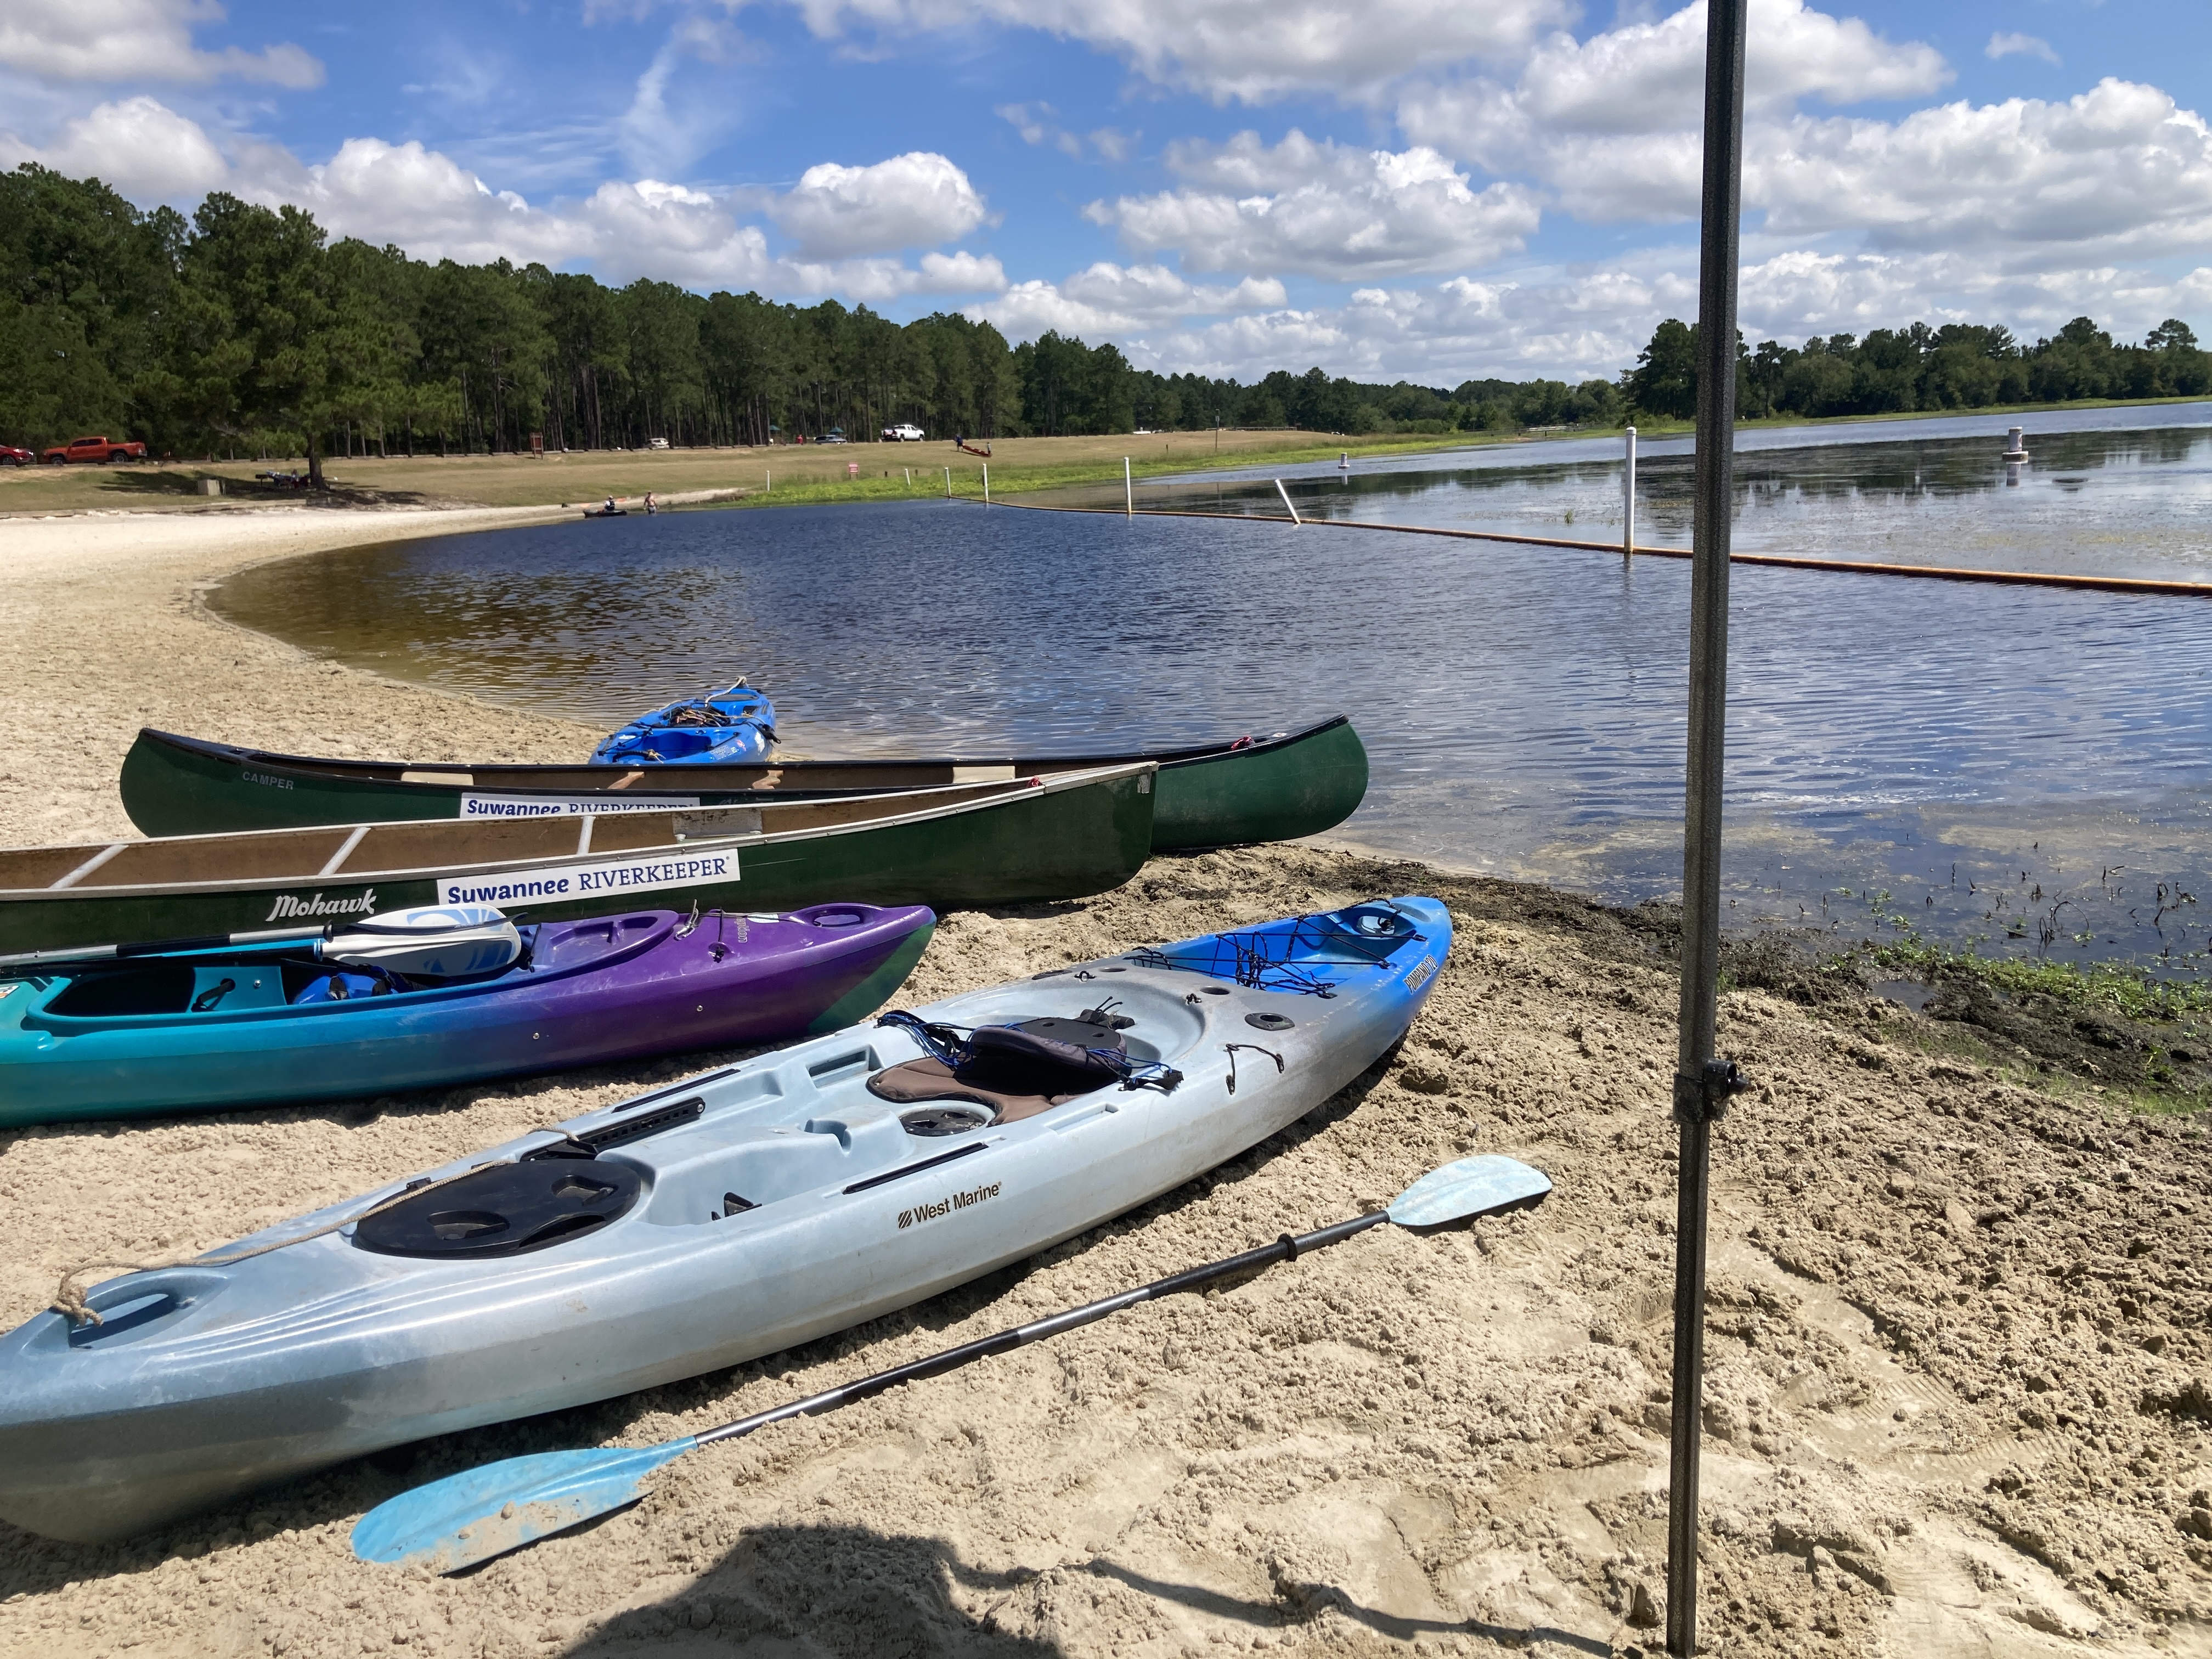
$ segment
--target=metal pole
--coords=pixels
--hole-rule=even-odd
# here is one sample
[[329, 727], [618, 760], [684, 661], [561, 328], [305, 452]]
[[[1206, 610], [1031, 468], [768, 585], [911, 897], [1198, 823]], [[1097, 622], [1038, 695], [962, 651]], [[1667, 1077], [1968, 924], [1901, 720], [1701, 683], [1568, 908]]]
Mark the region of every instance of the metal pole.
[[1632, 556], [1635, 543], [1636, 472], [1636, 454], [1638, 430], [1632, 424], [1625, 428], [1626, 451], [1624, 484], [1624, 516], [1622, 538], [1622, 551], [1625, 558]]
[[1714, 1057], [1719, 945], [1729, 588], [1736, 369], [1736, 301], [1747, 0], [1709, 0], [1705, 106], [1692, 610], [1679, 1045], [1673, 1104], [1680, 1128], [1667, 1611], [1667, 1651], [1686, 1659], [1697, 1650], [1697, 1547], [1711, 1124], [1737, 1084], [1734, 1066]]
[[1292, 502], [1282, 481], [1279, 477], [1273, 481], [1293, 524], [1299, 525], [1303, 523]]
[[1125, 456], [1124, 463], [1125, 482], [1125, 515], [1133, 515], [1133, 495], [1130, 459]]
[[981, 467], [981, 476], [983, 499], [987, 505], [990, 501], [990, 495], [988, 464]]

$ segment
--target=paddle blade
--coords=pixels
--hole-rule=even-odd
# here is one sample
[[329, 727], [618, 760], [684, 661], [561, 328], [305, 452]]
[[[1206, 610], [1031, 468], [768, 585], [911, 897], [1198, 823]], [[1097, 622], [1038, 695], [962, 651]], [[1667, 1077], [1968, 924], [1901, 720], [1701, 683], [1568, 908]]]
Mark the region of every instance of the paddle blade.
[[1494, 1154], [1460, 1160], [1429, 1173], [1400, 1194], [1388, 1207], [1389, 1218], [1398, 1225], [1412, 1227], [1431, 1226], [1493, 1212], [1537, 1200], [1550, 1191], [1553, 1184], [1545, 1174], [1516, 1160]]
[[492, 1463], [399, 1494], [368, 1512], [352, 1530], [353, 1552], [363, 1561], [395, 1565], [422, 1563], [441, 1573], [454, 1572], [626, 1505], [641, 1496], [644, 1478], [698, 1443], [687, 1437], [650, 1447], [605, 1449], [538, 1454]]

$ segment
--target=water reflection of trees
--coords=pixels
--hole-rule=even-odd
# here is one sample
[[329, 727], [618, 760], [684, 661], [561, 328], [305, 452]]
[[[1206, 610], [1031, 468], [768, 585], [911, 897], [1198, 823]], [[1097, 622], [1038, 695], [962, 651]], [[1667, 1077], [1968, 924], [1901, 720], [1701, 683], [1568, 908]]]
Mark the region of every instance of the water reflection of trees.
[[[2002, 434], [1988, 436], [1738, 451], [1735, 474], [1736, 499], [1747, 511], [1775, 510], [1795, 505], [1856, 506], [1978, 495], [2007, 488], [2006, 466], [1997, 459]], [[1449, 516], [1452, 499], [1466, 500], [1474, 513], [1496, 514], [1510, 497], [1538, 498], [1619, 490], [1619, 459], [1607, 458], [1519, 467], [1449, 468], [1304, 478], [1291, 483], [1300, 514], [1313, 519], [1405, 518], [1389, 508], [1419, 502], [1429, 504], [1431, 516]], [[2212, 434], [2199, 428], [2055, 434], [2029, 439], [2033, 469], [2062, 489], [2079, 488], [2080, 482], [2051, 476], [2212, 461]], [[1280, 501], [1273, 479], [1146, 486], [1145, 506], [1280, 517]], [[1694, 477], [1694, 457], [1671, 453], [1639, 461], [1638, 501], [1664, 525], [1687, 508]]]

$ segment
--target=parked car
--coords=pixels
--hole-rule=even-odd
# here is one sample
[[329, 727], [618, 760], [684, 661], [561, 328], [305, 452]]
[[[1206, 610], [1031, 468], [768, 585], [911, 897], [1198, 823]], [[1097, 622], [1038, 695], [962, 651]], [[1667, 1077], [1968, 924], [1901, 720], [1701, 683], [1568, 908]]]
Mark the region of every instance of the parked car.
[[75, 438], [67, 445], [49, 448], [43, 453], [42, 459], [48, 464], [62, 465], [72, 462], [111, 463], [144, 460], [149, 453], [144, 444], [135, 441], [113, 441], [103, 435]]
[[33, 450], [0, 443], [0, 462], [9, 465], [21, 466], [30, 465], [37, 459]]
[[902, 423], [884, 428], [881, 434], [884, 441], [922, 441], [926, 436], [923, 428], [910, 423]]
[[848, 441], [842, 428], [833, 428], [821, 436], [817, 441], [825, 444], [843, 444]]
[[669, 441], [664, 437], [655, 437], [649, 440], [647, 447], [650, 450], [663, 451], [667, 450], [671, 447]]

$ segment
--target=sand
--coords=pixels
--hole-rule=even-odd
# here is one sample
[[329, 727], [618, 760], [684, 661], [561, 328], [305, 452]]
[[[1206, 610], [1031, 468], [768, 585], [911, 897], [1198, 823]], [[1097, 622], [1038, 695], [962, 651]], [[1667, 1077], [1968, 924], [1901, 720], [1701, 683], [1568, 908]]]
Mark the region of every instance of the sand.
[[[1674, 1135], [1666, 1114], [1674, 995], [1657, 912], [1618, 913], [1553, 892], [1296, 846], [1158, 861], [1121, 891], [1081, 904], [949, 916], [902, 1000], [917, 1001], [1127, 946], [1380, 891], [1441, 892], [1460, 929], [1437, 993], [1407, 1044], [1317, 1114], [1214, 1175], [994, 1279], [806, 1349], [660, 1390], [348, 1464], [122, 1547], [64, 1546], [0, 1527], [0, 1654], [1158, 1655], [1655, 1651], [1663, 1573]], [[1705, 1452], [1705, 1626], [1712, 1650], [1732, 1654], [2177, 1654], [2212, 1652], [2212, 1409], [2203, 1136], [2190, 1121], [2121, 1118], [2008, 1052], [1847, 988], [1805, 1005], [1765, 990], [1726, 994], [1722, 1041], [1758, 1081], [1717, 1133]], [[216, 623], [193, 607], [198, 586], [258, 556], [520, 516], [291, 514], [9, 523], [2, 835], [13, 842], [122, 833], [114, 766], [138, 723], [328, 752], [549, 758], [580, 754], [585, 731], [374, 681]], [[115, 1252], [194, 1249], [707, 1063], [696, 1059], [339, 1106], [0, 1135], [0, 1325], [35, 1313], [64, 1265]], [[356, 1565], [346, 1534], [366, 1507], [423, 1480], [520, 1450], [664, 1438], [1380, 1202], [1435, 1164], [1472, 1150], [1506, 1152], [1548, 1170], [1558, 1191], [1535, 1212], [1425, 1237], [1384, 1229], [1217, 1294], [1175, 1299], [813, 1421], [782, 1425], [674, 1465], [636, 1509], [450, 1581]]]

